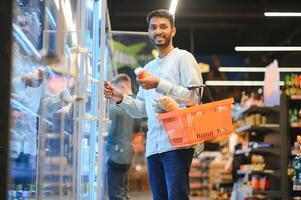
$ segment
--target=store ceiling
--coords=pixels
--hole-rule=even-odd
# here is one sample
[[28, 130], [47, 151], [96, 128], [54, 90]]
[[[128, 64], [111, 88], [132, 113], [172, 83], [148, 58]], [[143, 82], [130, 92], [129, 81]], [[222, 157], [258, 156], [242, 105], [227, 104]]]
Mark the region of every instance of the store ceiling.
[[[248, 52], [242, 53], [233, 51], [235, 46], [260, 46], [264, 45], [269, 46], [292, 45], [297, 46], [301, 46], [301, 17], [293, 18], [268, 18], [263, 16], [265, 11], [280, 11], [301, 12], [301, 0], [295, 0], [217, 0], [179, 0], [176, 12], [176, 20], [177, 34], [174, 40], [175, 45], [193, 52], [194, 54], [209, 55], [215, 54], [246, 55], [256, 58], [258, 63], [265, 59], [270, 60], [274, 58], [281, 58], [283, 64], [290, 65], [301, 65], [301, 52], [283, 52], [279, 53], [271, 52], [262, 52], [252, 53]], [[168, 9], [171, 1], [169, 0], [109, 0], [108, 5], [112, 30], [135, 31], [146, 31], [147, 29], [145, 18], [148, 12], [155, 9], [164, 8]]]

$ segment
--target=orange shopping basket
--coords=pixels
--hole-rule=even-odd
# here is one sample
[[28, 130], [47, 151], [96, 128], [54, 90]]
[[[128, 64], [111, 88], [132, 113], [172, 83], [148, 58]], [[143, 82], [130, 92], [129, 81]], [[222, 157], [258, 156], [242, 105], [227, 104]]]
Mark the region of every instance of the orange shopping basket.
[[182, 147], [189, 146], [209, 140], [213, 139], [218, 137], [227, 135], [231, 133], [233, 128], [232, 123], [231, 105], [234, 101], [232, 97], [228, 99], [222, 100], [190, 107], [157, 115], [157, 119], [159, 119], [163, 124], [165, 131], [168, 135], [170, 141], [173, 147]]

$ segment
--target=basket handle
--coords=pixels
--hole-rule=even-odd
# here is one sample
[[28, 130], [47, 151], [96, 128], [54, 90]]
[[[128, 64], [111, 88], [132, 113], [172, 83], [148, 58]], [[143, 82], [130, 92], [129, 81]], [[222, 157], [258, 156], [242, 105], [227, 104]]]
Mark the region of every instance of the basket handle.
[[207, 90], [208, 96], [210, 101], [214, 101], [209, 88], [208, 89], [207, 85], [203, 84], [201, 85], [190, 85], [186, 88], [189, 90], [199, 89], [198, 90], [198, 100], [200, 104], [201, 102], [203, 90], [205, 87], [206, 92]]

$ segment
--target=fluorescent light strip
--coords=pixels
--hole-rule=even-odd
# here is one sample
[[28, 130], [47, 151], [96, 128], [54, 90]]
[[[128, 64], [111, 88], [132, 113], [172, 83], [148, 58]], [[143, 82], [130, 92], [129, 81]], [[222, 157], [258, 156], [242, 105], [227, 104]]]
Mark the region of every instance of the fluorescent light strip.
[[301, 51], [301, 46], [237, 46], [236, 48], [235, 46], [235, 51]]
[[89, 0], [87, 2], [87, 8], [93, 11], [93, 7], [94, 7], [93, 1]]
[[[264, 86], [264, 81], [206, 81], [205, 85], [206, 84], [208, 86]], [[280, 86], [283, 86], [284, 84], [284, 82], [282, 81], [279, 82]]]
[[54, 0], [55, 5], [58, 11], [60, 8], [59, 0]]
[[172, 0], [169, 11], [172, 15], [175, 15], [175, 11], [177, 6], [178, 0]]
[[39, 52], [28, 38], [20, 28], [19, 26], [14, 23], [12, 24], [13, 30], [13, 32], [17, 40], [21, 43], [23, 47], [26, 51], [27, 52], [31, 54], [32, 53], [39, 59], [41, 59], [41, 54]]
[[264, 16], [269, 17], [301, 17], [301, 12], [266, 12], [265, 11]]
[[[265, 67], [220, 67], [219, 70], [221, 72], [265, 72], [267, 68]], [[280, 67], [278, 68], [279, 72], [301, 72], [301, 67], [297, 68], [285, 67]]]
[[47, 16], [46, 14], [47, 20], [48, 18], [51, 25], [53, 28], [54, 29], [56, 29], [56, 22], [50, 10], [46, 7], [45, 8], [46, 12]]

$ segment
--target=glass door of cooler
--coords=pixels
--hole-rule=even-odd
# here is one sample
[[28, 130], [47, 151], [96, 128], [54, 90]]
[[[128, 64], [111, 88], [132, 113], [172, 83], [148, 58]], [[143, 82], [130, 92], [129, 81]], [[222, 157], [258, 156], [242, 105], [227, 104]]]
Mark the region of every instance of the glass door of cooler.
[[105, 37], [104, 26], [105, 20], [101, 20], [101, 16], [105, 16], [106, 6], [105, 1], [83, 0], [46, 0], [38, 1], [14, 0], [13, 13], [13, 42], [12, 57], [13, 65], [11, 105], [12, 122], [10, 132], [10, 168], [9, 199], [101, 199], [104, 195], [103, 135], [107, 128], [105, 114], [106, 102], [102, 95], [104, 77]]

